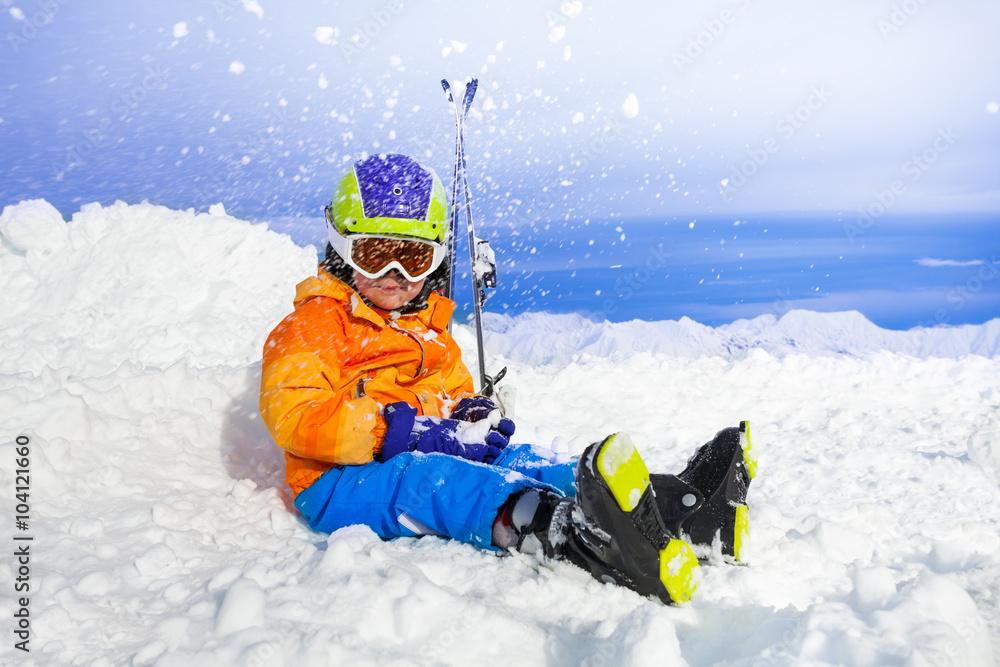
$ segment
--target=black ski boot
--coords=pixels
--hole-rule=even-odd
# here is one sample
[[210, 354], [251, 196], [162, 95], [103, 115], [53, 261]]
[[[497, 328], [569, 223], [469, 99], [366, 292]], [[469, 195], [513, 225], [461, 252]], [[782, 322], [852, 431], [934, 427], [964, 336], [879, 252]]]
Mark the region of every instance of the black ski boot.
[[[719, 432], [712, 441], [700, 447], [680, 475], [658, 474], [650, 475], [660, 513], [668, 530], [687, 539], [697, 547], [712, 547], [716, 539], [720, 541], [722, 553], [739, 561], [742, 557], [742, 549], [749, 537], [748, 509], [746, 503], [747, 489], [756, 472], [756, 461], [751, 450], [749, 422], [741, 422], [739, 427], [726, 428]], [[710, 552], [700, 548], [706, 559]]]
[[576, 499], [567, 499], [547, 491], [532, 489], [516, 494], [503, 507], [494, 526], [494, 544], [503, 548], [514, 548], [526, 553], [544, 553], [547, 557], [566, 559], [587, 571], [600, 581], [622, 585], [646, 596], [652, 595], [669, 604], [687, 602], [697, 586], [701, 575], [697, 559], [689, 545], [665, 528], [656, 505], [648, 471], [628, 436], [616, 434], [587, 448], [578, 462]]
[[562, 518], [554, 519], [560, 504], [571, 505], [572, 501], [556, 493], [546, 489], [529, 488], [512, 495], [500, 509], [493, 527], [493, 545], [505, 550], [514, 550], [528, 554], [541, 554], [551, 558], [559, 558], [556, 546], [564, 541], [563, 535], [566, 522]]

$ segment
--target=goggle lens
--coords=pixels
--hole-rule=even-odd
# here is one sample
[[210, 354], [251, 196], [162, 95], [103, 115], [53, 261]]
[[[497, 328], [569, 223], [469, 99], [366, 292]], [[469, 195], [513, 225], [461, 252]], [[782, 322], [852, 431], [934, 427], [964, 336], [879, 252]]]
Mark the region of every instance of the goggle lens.
[[398, 262], [411, 279], [417, 279], [431, 270], [434, 262], [435, 248], [431, 244], [419, 241], [373, 237], [366, 237], [352, 240], [350, 250], [351, 259], [359, 268], [371, 274], [379, 274], [392, 262]]

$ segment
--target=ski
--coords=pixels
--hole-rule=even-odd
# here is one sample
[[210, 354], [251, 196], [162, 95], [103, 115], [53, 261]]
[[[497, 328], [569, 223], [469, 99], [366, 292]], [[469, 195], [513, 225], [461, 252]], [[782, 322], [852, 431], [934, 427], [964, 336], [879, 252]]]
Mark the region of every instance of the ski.
[[455, 289], [455, 277], [457, 220], [458, 210], [457, 201], [459, 189], [459, 172], [461, 161], [461, 133], [459, 129], [459, 113], [448, 81], [444, 78], [441, 83], [456, 117], [455, 163], [453, 173], [452, 203], [449, 224], [448, 259], [450, 266], [448, 278], [444, 286], [444, 296], [450, 299], [454, 299]]
[[506, 374], [506, 367], [492, 377], [486, 371], [482, 324], [482, 310], [486, 297], [485, 287], [496, 288], [496, 271], [495, 258], [488, 242], [476, 237], [471, 206], [471, 192], [468, 181], [464, 142], [465, 119], [472, 104], [478, 85], [478, 80], [473, 78], [466, 85], [461, 107], [457, 103], [449, 83], [445, 78], [440, 82], [454, 112], [456, 124], [456, 151], [453, 188], [452, 213], [449, 223], [450, 227], [449, 246], [451, 269], [445, 295], [453, 299], [454, 291], [456, 258], [455, 254], [458, 217], [459, 182], [463, 186], [470, 258], [470, 271], [472, 279], [474, 313], [480, 381], [480, 395], [493, 396], [497, 384]]

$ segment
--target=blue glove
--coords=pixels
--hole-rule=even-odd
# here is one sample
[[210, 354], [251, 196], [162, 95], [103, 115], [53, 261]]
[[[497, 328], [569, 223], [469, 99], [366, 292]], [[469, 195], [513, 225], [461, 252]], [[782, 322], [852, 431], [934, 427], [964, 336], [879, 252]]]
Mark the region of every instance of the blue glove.
[[489, 421], [478, 425], [452, 419], [418, 416], [416, 409], [404, 402], [387, 405], [384, 411], [387, 427], [383, 442], [382, 462], [405, 451], [419, 451], [425, 453], [438, 452], [479, 462], [492, 463], [509, 441], [500, 434], [489, 428]]
[[493, 434], [501, 436], [504, 447], [509, 443], [509, 439], [515, 431], [515, 425], [512, 420], [504, 417], [494, 402], [488, 397], [478, 395], [461, 399], [450, 415], [452, 419], [474, 423], [479, 422], [485, 419], [490, 419]]
[[383, 413], [387, 426], [383, 441], [381, 457], [384, 462], [397, 454], [412, 450], [409, 446], [409, 436], [413, 429], [418, 411], [404, 401], [388, 404], [384, 409]]

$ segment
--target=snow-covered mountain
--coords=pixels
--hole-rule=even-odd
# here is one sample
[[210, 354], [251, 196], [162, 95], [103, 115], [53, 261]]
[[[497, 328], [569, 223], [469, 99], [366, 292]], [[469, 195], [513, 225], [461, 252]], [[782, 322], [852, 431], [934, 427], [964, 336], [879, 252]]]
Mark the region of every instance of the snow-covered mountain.
[[[1000, 643], [1000, 357], [1000, 322], [899, 332], [879, 329], [856, 313], [784, 312], [713, 329], [689, 320], [611, 324], [545, 314], [488, 318], [490, 365], [506, 364], [517, 392], [517, 438], [574, 454], [609, 431], [629, 430], [653, 470], [674, 471], [719, 429], [746, 418], [757, 427], [760, 468], [749, 495], [753, 541], [746, 567], [712, 561], [693, 603], [674, 609], [593, 580], [570, 565], [494, 555], [434, 538], [382, 542], [359, 526], [329, 536], [311, 532], [293, 512], [279, 454], [256, 415], [261, 346], [270, 329], [290, 310], [295, 284], [315, 271], [315, 248], [297, 248], [288, 238], [227, 216], [220, 206], [203, 215], [150, 205], [84, 206], [68, 224], [43, 200], [4, 208], [0, 225], [0, 504], [14, 523], [18, 436], [30, 450], [29, 519], [17, 537], [32, 536], [29, 585], [30, 653], [20, 653], [10, 632], [2, 649], [4, 664], [181, 665], [484, 664], [592, 665], [707, 664], [991, 665]], [[9, 557], [0, 562], [0, 576], [11, 586], [19, 565]], [[5, 594], [0, 611], [9, 620], [21, 609], [20, 600]], [[474, 339], [470, 328], [459, 325], [456, 338], [471, 353]]]
[[861, 357], [881, 350], [919, 358], [959, 358], [969, 353], [994, 358], [1000, 355], [1000, 319], [994, 319], [980, 325], [920, 327], [905, 331], [881, 329], [856, 311], [828, 313], [787, 309], [779, 316], [769, 314], [712, 328], [686, 318], [676, 321], [649, 322], [637, 320], [623, 323], [595, 322], [578, 315], [555, 315], [544, 313], [530, 313], [514, 317], [488, 314], [486, 319], [490, 345], [511, 358], [532, 364], [563, 361], [582, 352], [610, 358], [644, 351], [693, 358], [708, 355], [736, 359], [757, 348], [778, 356], [796, 353]]

